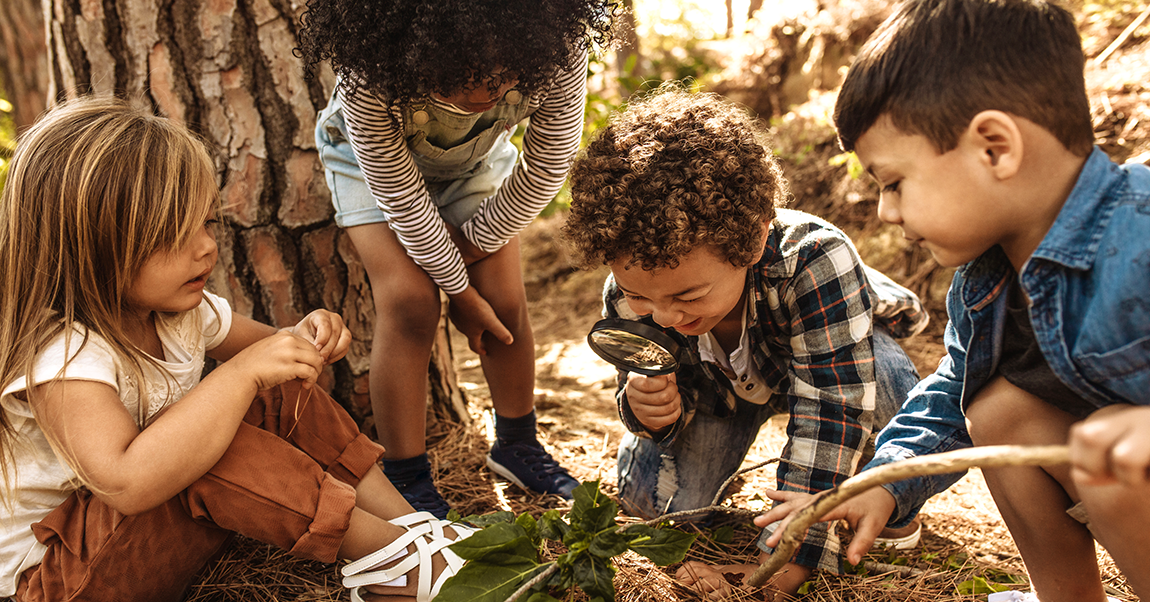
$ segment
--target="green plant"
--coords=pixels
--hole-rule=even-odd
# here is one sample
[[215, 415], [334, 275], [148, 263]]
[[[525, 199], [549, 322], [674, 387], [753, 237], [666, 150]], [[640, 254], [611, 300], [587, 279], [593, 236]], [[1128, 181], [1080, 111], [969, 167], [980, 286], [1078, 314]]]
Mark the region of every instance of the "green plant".
[[[617, 526], [618, 505], [599, 490], [599, 481], [584, 482], [575, 489], [573, 506], [565, 518], [556, 510], [547, 511], [538, 520], [525, 513], [516, 517], [509, 511], [457, 519], [483, 528], [472, 536], [451, 546], [451, 550], [469, 562], [445, 583], [439, 595], [444, 599], [483, 602], [503, 602], [515, 596], [527, 596], [526, 602], [553, 602], [573, 587], [578, 587], [594, 602], [614, 601], [614, 558], [630, 550], [653, 561], [656, 565], [665, 566], [681, 561], [696, 537], [676, 530], [640, 523]], [[560, 542], [567, 550], [550, 562], [541, 562], [540, 551], [547, 540]]]

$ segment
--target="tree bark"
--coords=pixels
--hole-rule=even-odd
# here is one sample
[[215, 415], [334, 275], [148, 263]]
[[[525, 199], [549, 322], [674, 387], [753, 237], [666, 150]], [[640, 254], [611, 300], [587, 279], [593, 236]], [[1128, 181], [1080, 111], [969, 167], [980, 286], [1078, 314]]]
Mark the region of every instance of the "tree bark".
[[12, 119], [17, 131], [31, 125], [47, 106], [48, 76], [47, 49], [45, 41], [43, 9], [40, 0], [3, 0], [0, 4], [0, 88], [13, 106]]
[[[224, 219], [218, 238], [221, 257], [209, 280], [209, 288], [227, 298], [235, 311], [276, 326], [292, 325], [316, 307], [341, 312], [354, 337], [347, 359], [328, 368], [322, 381], [363, 425], [371, 410], [366, 387], [375, 308], [361, 261], [346, 234], [333, 223], [333, 211], [313, 135], [317, 112], [325, 106], [335, 79], [326, 67], [313, 79], [305, 79], [303, 63], [293, 55], [303, 0], [45, 0], [51, 98], [71, 98], [86, 93], [113, 94], [183, 124], [204, 137], [212, 148], [220, 177]], [[445, 322], [433, 356], [435, 381], [450, 384], [432, 388], [433, 414], [468, 421], [461, 391], [456, 386]]]

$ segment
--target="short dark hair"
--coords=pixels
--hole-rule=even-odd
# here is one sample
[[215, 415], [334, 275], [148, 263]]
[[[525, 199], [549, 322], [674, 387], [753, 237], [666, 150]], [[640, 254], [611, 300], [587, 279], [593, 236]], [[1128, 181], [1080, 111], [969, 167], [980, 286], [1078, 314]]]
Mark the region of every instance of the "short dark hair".
[[589, 268], [622, 260], [646, 270], [677, 266], [681, 258], [699, 246], [712, 245], [721, 256], [735, 266], [747, 266], [758, 260], [765, 223], [771, 221], [788, 193], [779, 163], [767, 146], [764, 133], [745, 110], [712, 94], [692, 94], [675, 85], [667, 85], [631, 103], [599, 132], [575, 162], [571, 174], [571, 207], [563, 232], [578, 265]]
[[1041, 0], [910, 0], [902, 3], [866, 42], [848, 72], [835, 105], [834, 119], [842, 148], [852, 152], [858, 140], [885, 114], [900, 131], [926, 136], [942, 153], [953, 149], [973, 117], [983, 110], [999, 110], [1027, 119], [1051, 132], [1071, 152], [1086, 157], [1093, 144], [1093, 132], [1084, 79], [1084, 57], [1074, 18], [1063, 8]]

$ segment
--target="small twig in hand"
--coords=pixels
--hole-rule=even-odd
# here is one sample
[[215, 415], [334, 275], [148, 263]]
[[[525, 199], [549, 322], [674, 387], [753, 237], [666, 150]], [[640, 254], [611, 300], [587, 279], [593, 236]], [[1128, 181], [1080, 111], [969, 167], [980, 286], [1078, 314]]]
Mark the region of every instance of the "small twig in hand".
[[301, 407], [300, 400], [302, 393], [302, 386], [297, 392], [297, 397], [294, 410], [293, 411], [295, 423], [284, 437], [286, 439], [291, 436], [299, 422], [301, 413], [306, 407], [312, 395], [315, 384], [311, 387], [308, 387], [308, 394]]
[[1070, 459], [1067, 446], [1003, 446], [978, 447], [927, 455], [896, 462], [868, 470], [848, 479], [836, 487], [814, 497], [808, 504], [792, 514], [793, 518], [784, 531], [782, 538], [769, 559], [747, 580], [748, 585], [760, 587], [789, 561], [808, 528], [840, 504], [876, 486], [912, 477], [952, 473], [975, 467], [1000, 467], [1066, 464]]

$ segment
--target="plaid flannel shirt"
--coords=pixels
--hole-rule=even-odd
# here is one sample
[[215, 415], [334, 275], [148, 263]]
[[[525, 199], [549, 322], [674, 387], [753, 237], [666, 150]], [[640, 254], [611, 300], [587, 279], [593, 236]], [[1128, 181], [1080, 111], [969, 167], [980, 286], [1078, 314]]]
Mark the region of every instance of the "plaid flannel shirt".
[[[777, 472], [777, 487], [782, 490], [813, 493], [833, 488], [854, 473], [872, 428], [876, 386], [872, 345], [872, 319], [877, 321], [896, 337], [906, 337], [925, 329], [928, 317], [916, 295], [862, 263], [850, 239], [831, 224], [807, 213], [781, 209], [771, 226], [762, 259], [748, 270], [748, 328], [754, 364], [774, 393], [769, 403], [780, 412], [789, 412], [788, 437]], [[700, 360], [697, 337], [685, 336], [669, 329], [668, 333], [685, 349], [677, 379], [683, 412], [676, 424], [658, 442], [668, 447], [699, 411], [721, 417], [733, 414], [737, 398], [730, 381], [715, 364]], [[811, 528], [793, 560], [797, 564], [841, 572], [840, 542], [823, 522]], [[610, 277], [604, 291], [604, 316], [639, 320], [657, 326], [649, 316], [638, 316], [632, 312]], [[628, 429], [640, 436], [652, 437], [633, 415], [623, 395], [628, 374], [620, 371], [617, 396], [621, 418]]]

